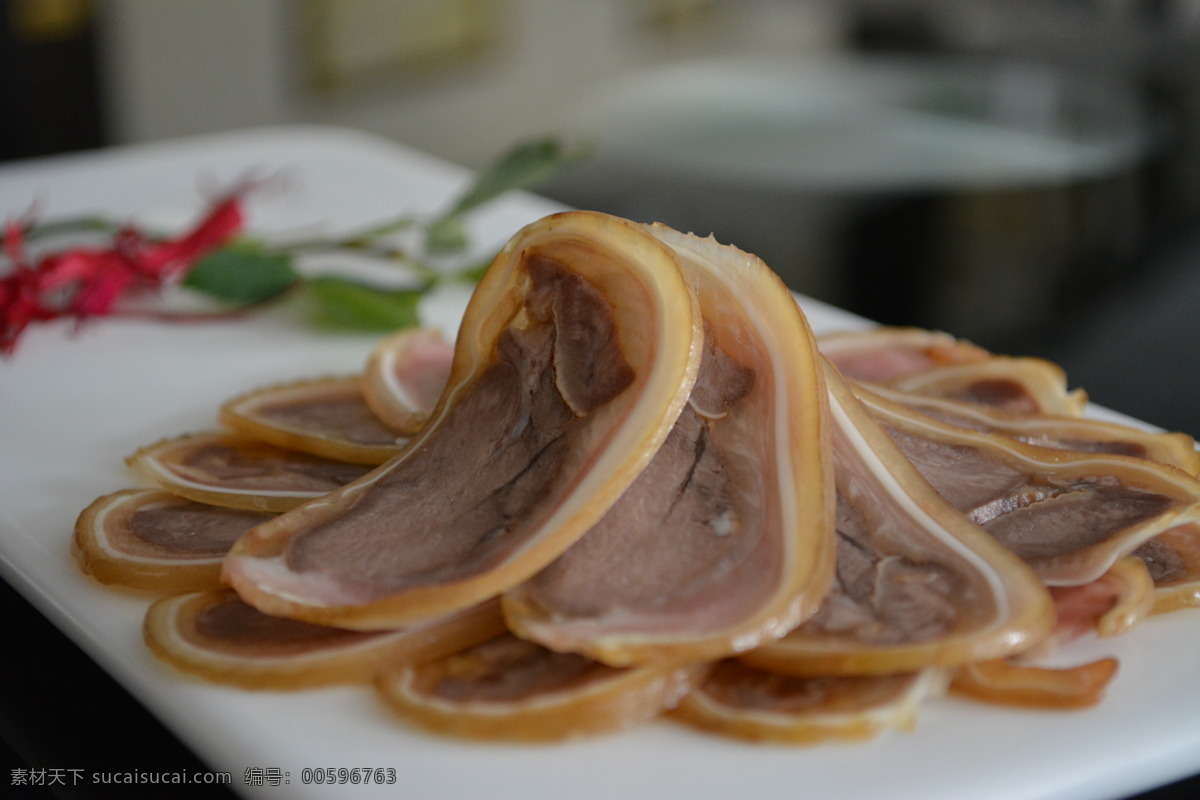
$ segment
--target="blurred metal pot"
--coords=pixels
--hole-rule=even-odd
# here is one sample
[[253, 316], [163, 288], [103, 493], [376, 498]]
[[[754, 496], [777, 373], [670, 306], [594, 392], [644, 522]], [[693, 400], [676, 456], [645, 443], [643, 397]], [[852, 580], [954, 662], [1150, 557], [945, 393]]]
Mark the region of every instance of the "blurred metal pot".
[[1145, 225], [1140, 173], [1155, 144], [1150, 117], [1131, 88], [1030, 63], [943, 57], [845, 57], [812, 59], [728, 59], [687, 62], [637, 74], [582, 99], [566, 116], [564, 131], [596, 142], [596, 159], [543, 190], [561, 201], [708, 234], [762, 256], [793, 288], [883, 321], [938, 327], [983, 340], [1012, 328], [1037, 324], [1078, 293], [1097, 290], [1119, 274], [1136, 250]]

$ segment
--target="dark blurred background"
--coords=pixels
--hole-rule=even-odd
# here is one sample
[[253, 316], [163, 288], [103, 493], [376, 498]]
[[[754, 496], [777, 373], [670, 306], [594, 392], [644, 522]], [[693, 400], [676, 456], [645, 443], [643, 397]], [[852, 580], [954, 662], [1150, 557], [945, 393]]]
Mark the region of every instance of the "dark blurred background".
[[[1001, 352], [1038, 355], [1057, 361], [1096, 401], [1169, 429], [1200, 433], [1200, 226], [1200, 0], [465, 0], [0, 0], [0, 162], [261, 125], [316, 123], [362, 128], [476, 169], [520, 138], [556, 133], [595, 144], [594, 158], [543, 190], [562, 202], [708, 234], [762, 256], [794, 289], [886, 323], [943, 329]], [[6, 587], [0, 605], [24, 626], [16, 639], [46, 641], [63, 690], [49, 698], [20, 690], [45, 683], [46, 667], [3, 656], [1, 719], [5, 759], [38, 766], [112, 762], [111, 725], [119, 717], [158, 764], [193, 758]]]

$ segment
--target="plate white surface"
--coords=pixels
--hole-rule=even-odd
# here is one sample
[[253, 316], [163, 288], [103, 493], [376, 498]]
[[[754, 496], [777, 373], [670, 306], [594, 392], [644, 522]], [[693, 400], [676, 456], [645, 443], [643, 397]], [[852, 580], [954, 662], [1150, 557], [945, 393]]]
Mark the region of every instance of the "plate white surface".
[[[922, 798], [1101, 800], [1124, 795], [1200, 771], [1200, 611], [1186, 611], [1150, 620], [1120, 640], [1076, 644], [1067, 655], [1080, 662], [1111, 653], [1120, 659], [1121, 670], [1100, 707], [1082, 712], [1007, 710], [947, 698], [926, 704], [916, 730], [861, 744], [796, 748], [743, 744], [660, 722], [618, 735], [547, 747], [485, 745], [429, 737], [392, 718], [365, 687], [294, 693], [255, 693], [219, 688], [179, 676], [155, 661], [140, 641], [141, 616], [150, 599], [105, 588], [78, 573], [68, 551], [74, 518], [93, 498], [131, 484], [121, 459], [143, 444], [187, 431], [212, 428], [220, 401], [259, 384], [360, 369], [373, 338], [316, 334], [283, 310], [233, 322], [199, 327], [104, 319], [73, 335], [65, 325], [32, 329], [13, 359], [0, 363], [0, 567], [5, 577], [213, 767], [233, 774], [233, 788], [247, 796], [270, 798], [597, 798]], [[183, 222], [200, 211], [197, 180], [224, 186], [250, 168], [292, 175], [287, 192], [251, 201], [251, 227], [263, 231], [357, 226], [411, 210], [436, 211], [467, 181], [462, 171], [387, 143], [339, 130], [303, 128], [258, 131], [36, 162], [0, 170], [0, 208], [8, 216], [39, 200], [49, 217], [93, 211]], [[528, 195], [513, 195], [474, 219], [474, 240], [491, 247], [554, 207]], [[397, 785], [302, 785], [304, 767], [395, 767]], [[466, 294], [449, 292], [426, 306], [427, 321], [454, 328]], [[817, 302], [802, 302], [818, 332], [858, 324], [857, 319]], [[246, 787], [241, 779], [248, 768], [280, 768], [291, 782], [285, 786]]]

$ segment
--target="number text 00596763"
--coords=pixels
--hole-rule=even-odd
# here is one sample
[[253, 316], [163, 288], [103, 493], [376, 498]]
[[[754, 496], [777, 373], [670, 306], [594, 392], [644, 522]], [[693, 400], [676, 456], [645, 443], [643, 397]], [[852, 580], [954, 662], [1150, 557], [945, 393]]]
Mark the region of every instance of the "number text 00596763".
[[395, 768], [370, 767], [332, 768], [317, 767], [301, 769], [300, 777], [303, 784], [395, 784], [397, 780], [397, 773]]

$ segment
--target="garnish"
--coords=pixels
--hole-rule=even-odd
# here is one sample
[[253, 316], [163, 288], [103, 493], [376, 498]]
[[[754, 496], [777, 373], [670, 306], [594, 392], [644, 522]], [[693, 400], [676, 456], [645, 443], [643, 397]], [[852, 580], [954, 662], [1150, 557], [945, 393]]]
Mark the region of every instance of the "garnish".
[[[105, 247], [79, 246], [32, 259], [25, 244], [44, 233], [27, 220], [7, 223], [4, 234], [4, 251], [13, 268], [0, 281], [0, 353], [11, 354], [25, 328], [32, 323], [67, 317], [81, 323], [87, 319], [112, 313], [117, 302], [124, 296], [159, 288], [178, 278], [201, 254], [214, 250], [232, 239], [243, 228], [241, 189], [220, 198], [192, 230], [175, 239], [153, 239], [130, 225], [112, 227], [111, 241]], [[57, 222], [49, 226], [56, 233], [71, 227]], [[86, 227], [94, 229], [97, 221], [85, 220]]]
[[[155, 318], [183, 321], [225, 318], [289, 296], [303, 295], [314, 309], [313, 320], [321, 325], [369, 331], [393, 330], [418, 324], [418, 302], [429, 290], [446, 281], [476, 282], [488, 261], [465, 263], [470, 244], [465, 219], [471, 212], [511, 190], [530, 188], [587, 155], [586, 146], [566, 146], [552, 138], [521, 143], [484, 171], [444, 213], [427, 218], [419, 214], [407, 214], [337, 238], [267, 242], [245, 235], [244, 197], [255, 185], [248, 181], [219, 197], [191, 230], [179, 237], [154, 236], [134, 226], [96, 217], [36, 223], [28, 216], [7, 223], [2, 240], [9, 269], [0, 279], [0, 354], [11, 355], [28, 325], [62, 318], [73, 319], [77, 325], [95, 317], [137, 313], [125, 302], [178, 284], [217, 302], [221, 309], [208, 313], [153, 311]], [[354, 258], [396, 267], [398, 283], [386, 286], [342, 275], [308, 274], [300, 262], [317, 256]], [[81, 234], [107, 237], [102, 244], [76, 244], [35, 257], [29, 252], [34, 242]], [[408, 248], [396, 243], [399, 236], [407, 236]]]

